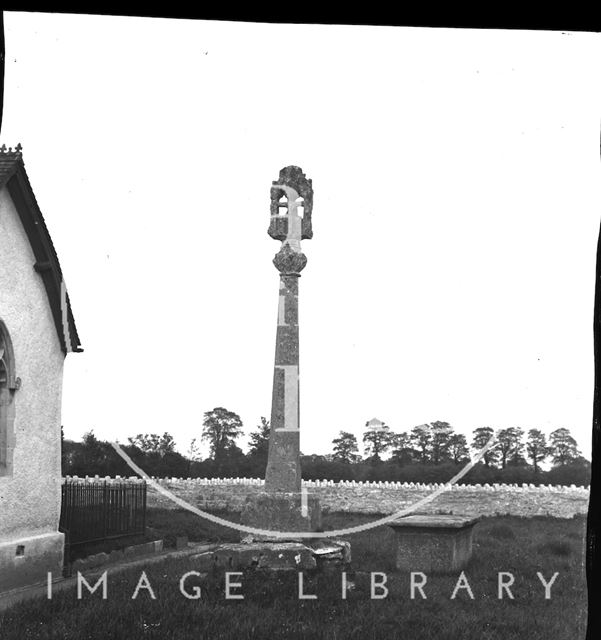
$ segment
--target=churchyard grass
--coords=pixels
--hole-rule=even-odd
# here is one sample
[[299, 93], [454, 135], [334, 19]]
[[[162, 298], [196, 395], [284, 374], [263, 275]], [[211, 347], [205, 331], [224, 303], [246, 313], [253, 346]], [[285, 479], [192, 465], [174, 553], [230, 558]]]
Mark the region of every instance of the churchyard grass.
[[[244, 595], [244, 599], [226, 599], [224, 573], [214, 572], [202, 578], [190, 576], [183, 585], [190, 594], [196, 585], [201, 586], [200, 599], [188, 599], [180, 592], [180, 578], [196, 568], [189, 557], [134, 568], [107, 576], [107, 599], [103, 601], [100, 588], [91, 594], [84, 588], [81, 600], [77, 600], [75, 588], [54, 593], [52, 598], [27, 601], [0, 614], [0, 639], [5, 640], [33, 638], [90, 639], [224, 639], [277, 638], [330, 639], [409, 638], [413, 640], [449, 640], [536, 639], [573, 640], [584, 638], [586, 609], [584, 561], [585, 518], [557, 519], [545, 517], [525, 518], [503, 516], [483, 519], [475, 529], [473, 558], [464, 571], [474, 600], [465, 586], [458, 589], [455, 600], [451, 598], [461, 572], [445, 575], [427, 575], [423, 599], [418, 589], [410, 599], [410, 575], [394, 570], [394, 533], [385, 526], [347, 537], [352, 545], [352, 567], [347, 570], [347, 597], [343, 600], [340, 569], [319, 574], [303, 573], [303, 595], [316, 595], [318, 599], [299, 599], [299, 581], [297, 572], [275, 573], [265, 576], [253, 572], [230, 578], [242, 586], [231, 588], [231, 594]], [[205, 522], [188, 512], [151, 510], [147, 519], [154, 532], [164, 536], [187, 535], [192, 540], [237, 541], [237, 532]], [[374, 520], [372, 515], [327, 514], [324, 519], [324, 529], [340, 528]], [[514, 598], [498, 598], [498, 572], [512, 573], [515, 581], [510, 589]], [[372, 571], [378, 583], [386, 576], [387, 598], [371, 599]], [[136, 599], [131, 599], [144, 571], [157, 599], [151, 599], [148, 589], [140, 588]], [[545, 590], [537, 571], [548, 582], [555, 573], [559, 573], [550, 590], [550, 599], [545, 599]], [[376, 586], [375, 595], [383, 595], [384, 589]], [[97, 575], [87, 581], [94, 585]]]

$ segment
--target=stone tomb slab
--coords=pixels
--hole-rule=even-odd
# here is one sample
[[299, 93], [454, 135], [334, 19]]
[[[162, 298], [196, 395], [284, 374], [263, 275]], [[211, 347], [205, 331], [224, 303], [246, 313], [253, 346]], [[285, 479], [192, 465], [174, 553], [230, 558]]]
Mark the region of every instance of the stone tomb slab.
[[400, 519], [389, 525], [395, 532], [396, 544], [396, 567], [401, 570], [442, 573], [459, 571], [468, 563], [472, 556], [474, 526], [481, 519], [450, 515], [412, 515]]

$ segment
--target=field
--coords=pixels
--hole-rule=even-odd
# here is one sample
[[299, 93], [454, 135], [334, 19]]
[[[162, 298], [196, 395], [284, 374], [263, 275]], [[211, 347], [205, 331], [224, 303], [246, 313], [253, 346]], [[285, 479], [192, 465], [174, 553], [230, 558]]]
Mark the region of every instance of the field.
[[[200, 599], [187, 599], [180, 591], [180, 578], [195, 567], [191, 558], [171, 560], [109, 575], [107, 599], [103, 600], [99, 590], [78, 600], [74, 589], [55, 593], [53, 598], [28, 601], [0, 614], [0, 639], [5, 640], [33, 638], [95, 639], [227, 639], [276, 638], [331, 639], [408, 638], [412, 640], [490, 640], [494, 639], [573, 640], [584, 638], [586, 610], [584, 563], [585, 518], [558, 519], [545, 517], [525, 518], [506, 516], [486, 518], [476, 526], [474, 556], [465, 573], [474, 599], [465, 586], [451, 599], [460, 575], [429, 575], [424, 590], [425, 600], [418, 590], [411, 600], [409, 575], [395, 571], [393, 538], [390, 528], [381, 527], [347, 537], [352, 545], [353, 562], [347, 573], [346, 599], [342, 598], [342, 578], [340, 570], [318, 574], [304, 573], [303, 593], [317, 596], [313, 599], [300, 599], [297, 572], [267, 575], [251, 572], [231, 578], [242, 585], [231, 590], [245, 599], [226, 599], [224, 575], [217, 573], [185, 579], [185, 590], [192, 594], [196, 585], [201, 587]], [[165, 536], [168, 544], [176, 535], [187, 534], [191, 540], [237, 540], [236, 532], [210, 524], [185, 511], [150, 510], [149, 522], [155, 534]], [[374, 518], [356, 514], [328, 514], [324, 522], [326, 530], [369, 521]], [[498, 598], [498, 572], [511, 572], [516, 580], [510, 589], [514, 597]], [[380, 572], [373, 579], [380, 583], [386, 575], [387, 598], [371, 599], [371, 572]], [[143, 569], [157, 599], [151, 599], [148, 588], [139, 588], [136, 599], [132, 599]], [[548, 600], [537, 572], [547, 581], [557, 572]], [[382, 588], [375, 588], [375, 595], [385, 595]]]

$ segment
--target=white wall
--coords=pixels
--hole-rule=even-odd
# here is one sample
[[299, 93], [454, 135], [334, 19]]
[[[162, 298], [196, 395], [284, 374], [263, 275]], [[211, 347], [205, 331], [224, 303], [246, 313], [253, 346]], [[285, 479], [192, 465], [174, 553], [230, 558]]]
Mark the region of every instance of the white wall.
[[62, 377], [64, 359], [42, 279], [33, 267], [35, 259], [17, 212], [7, 191], [5, 187], [0, 192], [0, 315], [11, 335], [14, 351], [16, 376], [21, 379], [21, 387], [14, 392], [14, 436], [13, 471], [11, 476], [0, 476], [0, 542], [50, 532], [57, 531], [60, 512], [60, 428]]

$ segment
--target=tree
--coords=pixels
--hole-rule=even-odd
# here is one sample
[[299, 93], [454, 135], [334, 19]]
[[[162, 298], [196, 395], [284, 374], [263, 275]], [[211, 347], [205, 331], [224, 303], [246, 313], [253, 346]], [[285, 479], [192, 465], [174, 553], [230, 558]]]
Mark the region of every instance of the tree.
[[333, 452], [333, 459], [348, 464], [353, 463], [359, 460], [357, 439], [354, 434], [344, 431], [340, 431], [339, 437], [334, 439], [331, 443], [334, 445]]
[[[330, 478], [332, 467], [332, 462], [328, 461], [326, 456], [314, 454], [305, 456], [301, 454], [301, 464], [303, 475], [303, 479], [312, 480], [325, 479]], [[345, 469], [348, 469], [348, 465], [344, 465]], [[343, 466], [340, 462], [338, 466]]]
[[247, 464], [246, 469], [253, 477], [258, 476], [264, 476], [268, 458], [270, 434], [270, 423], [265, 417], [261, 417], [260, 422], [255, 431], [251, 432], [249, 439], [249, 451], [246, 460]]
[[416, 457], [416, 452], [412, 445], [411, 436], [406, 432], [397, 433], [392, 435], [392, 445], [393, 449], [391, 458], [401, 465], [412, 463]]
[[497, 431], [497, 442], [498, 442], [502, 468], [505, 469], [509, 460], [515, 464], [519, 464], [523, 447], [522, 439], [524, 434], [522, 429], [515, 427], [508, 428]]
[[430, 444], [430, 458], [433, 463], [437, 465], [448, 458], [450, 443], [450, 439], [454, 430], [448, 422], [436, 421], [430, 424], [431, 439]]
[[186, 456], [187, 460], [187, 464], [188, 476], [192, 476], [192, 470], [194, 463], [198, 463], [201, 462], [202, 458], [200, 449], [197, 443], [197, 439], [193, 438], [190, 443]]
[[410, 439], [415, 449], [417, 450], [419, 459], [423, 463], [427, 462], [430, 458], [431, 445], [432, 439], [432, 433], [429, 424], [424, 424], [413, 427], [410, 433]]
[[92, 429], [91, 431], [85, 433], [82, 439], [82, 462], [87, 474], [92, 475], [98, 473], [105, 459], [105, 452], [103, 451], [102, 442], [96, 438], [96, 437]]
[[81, 459], [81, 453], [82, 443], [73, 441], [64, 437], [64, 430], [62, 425], [61, 427], [61, 471], [63, 476], [70, 475], [76, 475], [78, 472], [74, 470], [79, 458], [79, 462]]
[[582, 456], [578, 456], [576, 459], [566, 464], [559, 464], [552, 467], [545, 475], [548, 483], [554, 485], [568, 485], [573, 484], [583, 486], [589, 486], [591, 479], [591, 463]]
[[219, 466], [227, 459], [228, 450], [235, 444], [234, 440], [242, 434], [243, 426], [241, 418], [235, 413], [228, 410], [222, 407], [217, 407], [212, 410], [204, 413], [203, 428], [201, 438], [209, 442], [211, 456]]
[[[366, 454], [371, 457], [373, 461], [377, 462], [381, 460], [380, 454], [383, 453], [389, 449], [391, 445], [392, 435], [388, 426], [383, 423], [381, 427], [373, 428], [368, 428], [366, 432], [363, 435], [363, 442]], [[367, 428], [369, 423], [366, 423]]]
[[261, 424], [257, 426], [256, 430], [251, 433], [249, 437], [250, 442], [249, 451], [249, 456], [256, 457], [263, 459], [267, 462], [270, 434], [270, 422], [263, 416], [260, 418]]
[[528, 439], [526, 445], [526, 451], [528, 456], [532, 463], [535, 473], [538, 473], [539, 469], [538, 463], [543, 461], [548, 456], [548, 449], [545, 436], [543, 432], [537, 429], [530, 429], [528, 432]]
[[232, 441], [228, 446], [223, 457], [217, 460], [217, 468], [218, 474], [222, 477], [231, 477], [238, 476], [242, 477], [246, 474], [249, 459], [245, 455], [241, 448], [236, 443]]
[[174, 439], [169, 433], [165, 432], [162, 436], [155, 434], [137, 434], [134, 438], [129, 437], [128, 440], [131, 445], [136, 447], [146, 453], [153, 453], [163, 457], [168, 453], [174, 452], [175, 448], [175, 443]]
[[455, 464], [459, 464], [469, 459], [470, 457], [466, 436], [462, 434], [452, 434], [449, 439], [449, 449], [448, 447], [449, 456]]
[[[476, 451], [480, 451], [489, 442], [491, 437], [494, 435], [494, 430], [490, 427], [481, 427], [475, 429], [472, 434], [473, 436], [471, 448]], [[494, 466], [498, 463], [499, 453], [498, 447], [494, 446], [484, 453], [482, 458], [486, 467], [488, 468]]]
[[197, 439], [193, 438], [190, 443], [187, 453], [187, 457], [193, 462], [200, 461], [202, 458], [199, 446], [197, 443]]
[[581, 454], [579, 450], [575, 439], [571, 436], [570, 431], [566, 428], [560, 428], [553, 431], [550, 435], [550, 441], [549, 452], [555, 465], [564, 465], [572, 463], [580, 458]]
[[70, 462], [66, 447], [64, 435], [64, 428], [61, 424], [61, 471], [62, 475], [69, 475], [69, 470]]
[[514, 444], [513, 448], [510, 453], [510, 457], [508, 463], [512, 465], [519, 465], [523, 466], [527, 465], [527, 462], [523, 456], [524, 446], [523, 438], [525, 434], [521, 428], [517, 427], [513, 427], [511, 428], [513, 434]]

